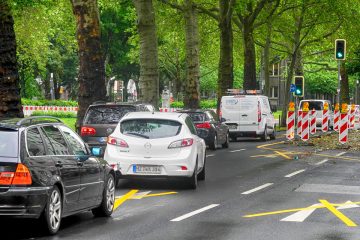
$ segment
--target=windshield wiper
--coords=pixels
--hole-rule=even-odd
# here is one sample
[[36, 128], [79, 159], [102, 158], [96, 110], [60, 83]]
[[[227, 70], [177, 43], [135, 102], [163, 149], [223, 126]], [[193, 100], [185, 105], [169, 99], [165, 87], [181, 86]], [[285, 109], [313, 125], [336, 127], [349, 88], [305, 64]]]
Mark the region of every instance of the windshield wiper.
[[132, 135], [144, 138], [149, 139], [149, 136], [148, 136], [134, 132], [128, 132], [125, 134]]

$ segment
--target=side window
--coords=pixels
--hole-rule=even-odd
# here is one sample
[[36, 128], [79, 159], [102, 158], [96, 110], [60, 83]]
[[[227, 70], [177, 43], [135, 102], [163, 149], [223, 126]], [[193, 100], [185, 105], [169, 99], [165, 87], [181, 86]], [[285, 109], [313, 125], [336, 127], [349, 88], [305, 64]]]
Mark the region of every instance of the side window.
[[54, 149], [55, 151], [55, 155], [70, 155], [66, 142], [61, 133], [56, 127], [52, 126], [44, 126], [42, 128], [45, 134], [49, 139], [50, 143]]
[[78, 135], [76, 134], [71, 130], [66, 127], [62, 126], [59, 126], [59, 128], [63, 133], [64, 137], [67, 141], [68, 142], [73, 153], [73, 154], [78, 155], [88, 155], [86, 147], [84, 143]]
[[262, 98], [262, 102], [264, 107], [264, 109], [267, 113], [270, 112], [271, 112], [268, 100], [266, 98]]
[[186, 124], [192, 134], [197, 135], [197, 132], [192, 120], [191, 119], [190, 117], [187, 117], [185, 121]]
[[38, 129], [34, 127], [27, 130], [26, 138], [26, 142], [28, 150], [30, 156], [42, 156], [46, 155], [44, 144], [39, 131]]

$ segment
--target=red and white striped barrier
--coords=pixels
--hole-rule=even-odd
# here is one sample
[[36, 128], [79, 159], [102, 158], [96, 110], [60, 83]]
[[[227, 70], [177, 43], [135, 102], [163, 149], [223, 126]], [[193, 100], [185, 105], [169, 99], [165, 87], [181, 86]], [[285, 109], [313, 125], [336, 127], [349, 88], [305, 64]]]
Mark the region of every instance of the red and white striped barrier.
[[298, 111], [297, 120], [297, 134], [300, 138], [301, 137], [302, 121], [302, 117], [303, 111], [301, 110]]
[[309, 140], [309, 112], [305, 111], [302, 111], [301, 130], [301, 138], [304, 142], [305, 141]]
[[349, 112], [349, 129], [353, 129], [355, 126], [355, 107], [351, 107], [351, 110]]
[[180, 109], [177, 108], [159, 108], [159, 111], [162, 112], [175, 112]]
[[343, 144], [347, 143], [348, 139], [348, 121], [349, 123], [348, 117], [348, 113], [341, 113], [340, 116], [339, 136], [339, 142]]
[[311, 110], [310, 113], [310, 132], [312, 135], [316, 133], [316, 110]]
[[286, 137], [289, 141], [290, 140], [294, 139], [295, 131], [295, 112], [293, 111], [288, 111], [287, 116], [287, 128]]
[[57, 106], [23, 106], [23, 112], [25, 116], [29, 116], [35, 111], [43, 111], [60, 112], [70, 112], [77, 113], [78, 109], [78, 107]]
[[334, 120], [333, 127], [334, 125], [334, 129], [337, 133], [339, 130], [339, 126], [340, 114], [340, 110], [336, 110], [335, 108], [334, 113]]
[[323, 132], [327, 132], [329, 128], [328, 121], [329, 123], [329, 110], [324, 108], [324, 110], [322, 112], [322, 130]]

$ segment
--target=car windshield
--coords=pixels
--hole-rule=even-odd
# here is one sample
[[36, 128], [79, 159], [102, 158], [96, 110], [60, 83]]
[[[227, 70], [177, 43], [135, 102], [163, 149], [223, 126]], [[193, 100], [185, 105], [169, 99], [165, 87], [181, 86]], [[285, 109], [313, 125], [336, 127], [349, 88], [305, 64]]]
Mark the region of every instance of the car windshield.
[[15, 130], [3, 129], [0, 128], [0, 157], [16, 157], [18, 156], [18, 131]]
[[[312, 110], [323, 110], [323, 102], [319, 101], [308, 101], [309, 105], [309, 109]], [[301, 102], [300, 110], [301, 109], [303, 108], [303, 105], [305, 101]]]
[[141, 138], [154, 139], [172, 137], [180, 134], [182, 124], [176, 121], [160, 119], [132, 119], [121, 122], [120, 127], [120, 132], [125, 135], [128, 135]]
[[126, 113], [131, 112], [135, 112], [137, 107], [133, 106], [94, 106], [89, 109], [85, 117], [84, 123], [87, 124], [117, 124]]
[[187, 113], [191, 118], [193, 121], [194, 122], [203, 122], [207, 120], [206, 115], [205, 113], [199, 112], [190, 112], [192, 113]]

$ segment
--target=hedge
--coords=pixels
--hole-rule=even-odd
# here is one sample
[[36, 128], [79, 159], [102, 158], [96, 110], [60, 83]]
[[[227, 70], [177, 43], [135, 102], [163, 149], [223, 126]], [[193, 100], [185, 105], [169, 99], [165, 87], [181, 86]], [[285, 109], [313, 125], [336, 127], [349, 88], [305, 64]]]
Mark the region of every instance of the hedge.
[[[217, 101], [215, 100], [204, 100], [200, 101], [200, 108], [203, 109], [213, 109], [217, 108]], [[174, 108], [182, 108], [184, 107], [184, 103], [179, 101], [173, 101], [175, 102], [171, 103], [171, 107]]]
[[60, 118], [76, 118], [77, 116], [77, 114], [72, 112], [61, 112], [45, 111], [35, 111], [30, 115], [33, 116], [50, 116]]
[[62, 106], [73, 107], [77, 107], [78, 105], [79, 104], [75, 101], [57, 100], [36, 100], [26, 99], [22, 98], [21, 101], [22, 105], [33, 106]]

